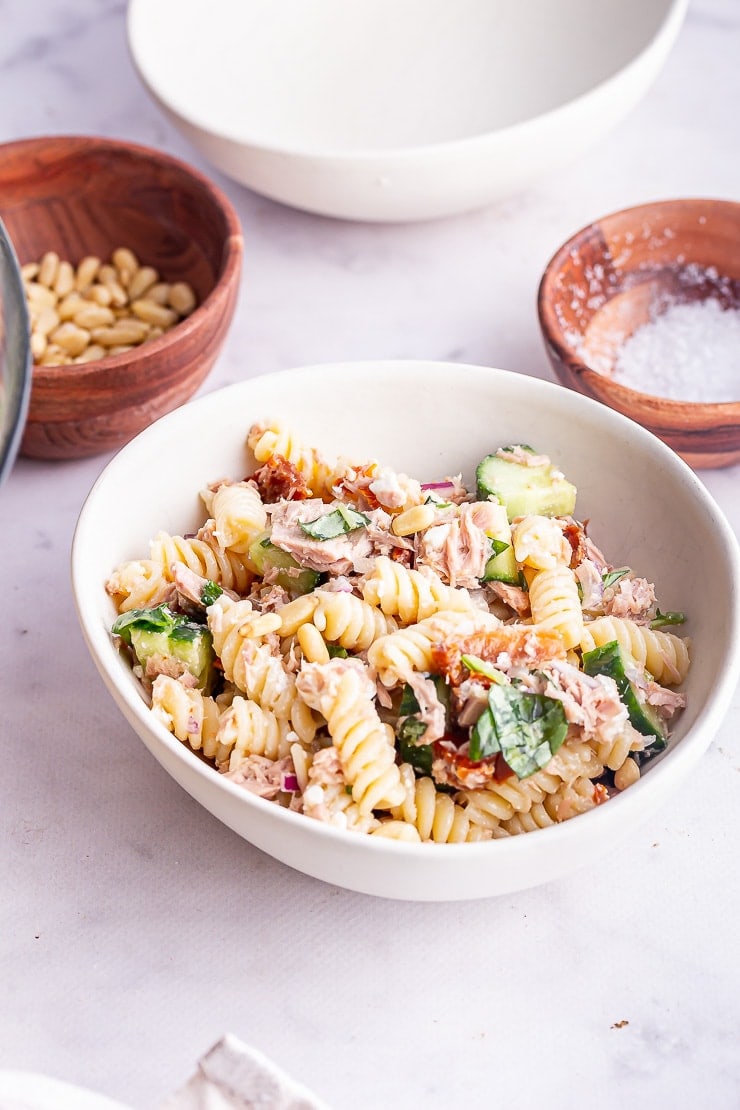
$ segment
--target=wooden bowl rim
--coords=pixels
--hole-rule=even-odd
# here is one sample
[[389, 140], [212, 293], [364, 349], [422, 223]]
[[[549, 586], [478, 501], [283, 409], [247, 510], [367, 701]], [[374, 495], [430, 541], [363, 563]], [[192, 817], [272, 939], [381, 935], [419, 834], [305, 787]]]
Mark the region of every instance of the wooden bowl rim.
[[658, 208], [684, 209], [693, 205], [707, 205], [740, 215], [740, 202], [724, 198], [698, 197], [686, 197], [644, 203], [611, 212], [585, 225], [568, 238], [554, 253], [545, 267], [538, 287], [537, 306], [540, 325], [546, 345], [556, 353], [555, 372], [562, 383], [571, 389], [574, 385], [567, 375], [577, 376], [584, 384], [584, 392], [593, 395], [603, 391], [612, 394], [624, 411], [648, 409], [676, 419], [684, 425], [700, 412], [733, 423], [740, 422], [740, 401], [720, 402], [682, 401], [633, 389], [588, 366], [566, 340], [554, 309], [556, 301], [552, 294], [552, 287], [562, 267], [563, 260], [585, 240], [599, 234], [601, 225], [613, 219], [632, 215], [645, 214]]

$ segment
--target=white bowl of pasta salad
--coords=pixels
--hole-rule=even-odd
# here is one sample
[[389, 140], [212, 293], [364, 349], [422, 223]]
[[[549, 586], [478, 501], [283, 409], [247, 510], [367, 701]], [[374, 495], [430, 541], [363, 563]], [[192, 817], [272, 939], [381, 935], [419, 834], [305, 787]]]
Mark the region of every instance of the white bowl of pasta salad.
[[102, 473], [82, 509], [73, 546], [73, 586], [83, 634], [108, 690], [151, 753], [188, 793], [249, 842], [299, 871], [354, 890], [401, 899], [456, 900], [490, 896], [552, 880], [596, 859], [652, 812], [706, 750], [729, 704], [739, 672], [738, 545], [723, 516], [693, 472], [660, 441], [621, 415], [560, 387], [508, 371], [408, 360], [310, 367], [259, 377], [205, 396], [164, 417], [124, 448]]

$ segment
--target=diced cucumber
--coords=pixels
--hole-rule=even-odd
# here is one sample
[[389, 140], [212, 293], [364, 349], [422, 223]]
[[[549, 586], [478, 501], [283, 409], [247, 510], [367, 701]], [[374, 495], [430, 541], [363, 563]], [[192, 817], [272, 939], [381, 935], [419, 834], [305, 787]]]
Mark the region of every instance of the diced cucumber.
[[498, 581], [513, 585], [519, 585], [520, 575], [512, 544], [502, 539], [494, 538], [494, 553], [488, 561], [481, 582]]
[[249, 548], [249, 555], [259, 575], [263, 577], [270, 568], [277, 568], [276, 583], [291, 594], [298, 595], [312, 592], [319, 584], [321, 577], [319, 573], [313, 570], [301, 568], [293, 556], [270, 542], [270, 532], [266, 531], [257, 536]]
[[210, 668], [214, 657], [210, 632], [205, 627], [199, 628], [198, 632], [191, 635], [180, 636], [175, 628], [169, 633], [149, 631], [133, 627], [131, 631], [131, 646], [139, 663], [145, 666], [147, 660], [153, 656], [159, 656], [172, 658], [184, 666], [187, 671], [195, 677], [200, 688], [205, 687], [209, 678]]
[[[494, 498], [506, 507], [509, 520], [526, 515], [568, 516], [574, 514], [577, 489], [549, 462], [531, 466], [517, 461], [514, 454], [510, 460], [498, 454], [490, 454], [479, 463], [476, 472], [479, 499]], [[527, 450], [534, 454], [528, 447], [518, 450]]]
[[112, 627], [112, 632], [130, 646], [138, 663], [144, 666], [151, 657], [158, 656], [175, 660], [197, 679], [199, 688], [204, 689], [210, 684], [213, 677], [212, 665], [214, 658], [211, 633], [206, 625], [195, 622], [181, 614], [172, 612], [166, 604], [154, 608], [130, 610], [119, 615]]
[[626, 674], [624, 658], [618, 641], [614, 640], [584, 653], [582, 658], [584, 672], [592, 676], [601, 674], [611, 677], [615, 680], [622, 702], [626, 706], [630, 722], [641, 734], [656, 737], [659, 743], [652, 745], [654, 751], [660, 750], [665, 746], [666, 730], [664, 723], [654, 708], [640, 698], [637, 689]]

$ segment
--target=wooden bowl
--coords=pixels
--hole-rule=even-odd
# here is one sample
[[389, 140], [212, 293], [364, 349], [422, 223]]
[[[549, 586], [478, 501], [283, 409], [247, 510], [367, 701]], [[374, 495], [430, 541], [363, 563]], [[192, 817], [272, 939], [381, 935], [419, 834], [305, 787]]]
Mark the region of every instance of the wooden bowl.
[[180, 161], [146, 147], [103, 138], [64, 136], [23, 140], [0, 146], [0, 212], [21, 264], [37, 261], [50, 249], [74, 264], [89, 254], [107, 260], [118, 246], [130, 247], [142, 263], [155, 267], [166, 282], [188, 281], [197, 295], [198, 307], [172, 329], [134, 349], [85, 364], [34, 368], [29, 410], [20, 453], [44, 459], [83, 457], [118, 448], [158, 417], [186, 401], [205, 379], [222, 345], [234, 311], [241, 267], [242, 237], [238, 219], [229, 201], [208, 179]]
[[673, 400], [650, 392], [652, 383], [646, 379], [644, 393], [626, 387], [611, 378], [621, 343], [668, 305], [715, 297], [724, 308], [740, 308], [740, 203], [708, 199], [681, 199], [639, 206], [612, 214], [582, 229], [562, 246], [549, 263], [539, 286], [538, 313], [546, 348], [555, 373], [562, 384], [594, 398], [637, 421], [667, 443], [695, 468], [712, 468], [740, 462], [740, 381], [737, 401], [720, 403]]

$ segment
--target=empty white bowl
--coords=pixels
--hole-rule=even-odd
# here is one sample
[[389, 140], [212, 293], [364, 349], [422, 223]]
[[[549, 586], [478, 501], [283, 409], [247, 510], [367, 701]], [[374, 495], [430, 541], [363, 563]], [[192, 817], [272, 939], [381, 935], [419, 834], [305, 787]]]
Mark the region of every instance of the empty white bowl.
[[[85, 641], [111, 694], [149, 750], [183, 788], [223, 822], [265, 852], [307, 874], [358, 891], [400, 899], [448, 900], [486, 897], [551, 880], [593, 860], [631, 833], [687, 774], [710, 743], [727, 708], [740, 672], [740, 559], [733, 532], [701, 482], [677, 455], [651, 434], [609, 408], [556, 385], [509, 372], [453, 364], [400, 361], [311, 367], [255, 378], [205, 396], [165, 416], [121, 450], [98, 479], [81, 512], [74, 541], [72, 563], [74, 593]], [[160, 529], [183, 534], [202, 520], [197, 493], [211, 479], [245, 473], [245, 435], [252, 422], [270, 417], [291, 425], [303, 441], [331, 453], [372, 458], [426, 481], [462, 471], [470, 482], [476, 462], [503, 443], [525, 442], [550, 455], [578, 487], [578, 516], [590, 519], [590, 535], [617, 565], [629, 565], [655, 582], [662, 606], [688, 610], [693, 659], [687, 683], [688, 706], [677, 720], [669, 750], [650, 763], [636, 784], [598, 808], [556, 826], [503, 840], [463, 844], [408, 844], [339, 830], [250, 794], [209, 767], [154, 719], [131, 669], [114, 644], [110, 631], [116, 613], [103, 585], [119, 562], [146, 555], [149, 539]]]
[[680, 29], [688, 0], [627, 0], [621, 3], [595, 3], [591, 0], [403, 0], [356, 4], [338, 0], [286, 0], [274, 5], [242, 0], [205, 6], [198, 0], [130, 0], [128, 23], [130, 50], [143, 82], [194, 146], [225, 173], [258, 192], [289, 205], [330, 216], [383, 221], [426, 219], [474, 209], [510, 194], [579, 154], [636, 105], [661, 67]]

